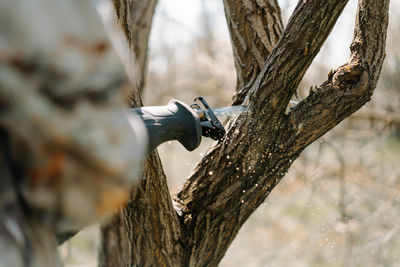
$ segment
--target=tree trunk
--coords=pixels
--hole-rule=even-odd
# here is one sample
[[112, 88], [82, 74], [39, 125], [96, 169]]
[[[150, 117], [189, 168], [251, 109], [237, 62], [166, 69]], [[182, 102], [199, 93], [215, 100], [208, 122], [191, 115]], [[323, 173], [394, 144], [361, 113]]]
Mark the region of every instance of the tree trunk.
[[[177, 216], [168, 190], [166, 178], [157, 152], [153, 152], [145, 161], [142, 180], [138, 187], [132, 190], [131, 197], [125, 209], [108, 224], [103, 226], [101, 230], [102, 242], [99, 255], [99, 266], [118, 266], [126, 264], [136, 266], [173, 266], [180, 261], [182, 247], [177, 245], [182, 235]], [[146, 1], [138, 0], [113, 0], [117, 12], [118, 22], [125, 34], [136, 59], [136, 71], [143, 74], [146, 70], [147, 47], [152, 17], [157, 1], [153, 0]], [[134, 108], [142, 103], [139, 92], [143, 85], [144, 76], [138, 75], [139, 80], [137, 92], [133, 92], [131, 104]], [[148, 238], [146, 233], [152, 236], [152, 238]]]
[[[250, 215], [264, 200], [285, 174], [293, 162], [305, 148], [363, 105], [369, 100], [377, 83], [384, 57], [389, 1], [359, 0], [354, 38], [351, 47], [352, 52], [350, 61], [328, 75], [327, 81], [311, 90], [309, 96], [289, 110], [288, 104], [306, 71], [331, 31], [348, 0], [318, 1], [299, 1], [284, 31], [277, 1], [235, 0], [224, 0], [225, 11], [231, 38], [237, 72], [237, 93], [233, 102], [248, 105], [248, 111], [228, 123], [226, 136], [213, 146], [197, 167], [175, 199], [174, 209], [170, 199], [164, 175], [156, 165], [147, 165], [140, 189], [131, 199], [123, 214], [130, 246], [118, 247], [126, 257], [114, 262], [117, 267], [122, 265], [145, 266], [216, 266], [222, 258], [241, 227]], [[103, 250], [111, 256], [117, 247], [108, 247], [104, 238]], [[120, 228], [123, 220], [119, 220], [112, 227]], [[152, 157], [149, 161], [153, 163], [159, 161]]]

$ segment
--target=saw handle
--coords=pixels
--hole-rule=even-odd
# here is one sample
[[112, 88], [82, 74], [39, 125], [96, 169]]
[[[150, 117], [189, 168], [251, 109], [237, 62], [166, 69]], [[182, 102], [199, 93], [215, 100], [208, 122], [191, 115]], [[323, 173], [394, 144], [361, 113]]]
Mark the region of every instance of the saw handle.
[[132, 109], [130, 109], [142, 118], [148, 133], [148, 154], [158, 147], [161, 144], [167, 141], [176, 140], [180, 142], [187, 150], [191, 151], [197, 148], [200, 144], [202, 131], [201, 126], [200, 119], [196, 112], [183, 102], [173, 99], [165, 106], [150, 106]]

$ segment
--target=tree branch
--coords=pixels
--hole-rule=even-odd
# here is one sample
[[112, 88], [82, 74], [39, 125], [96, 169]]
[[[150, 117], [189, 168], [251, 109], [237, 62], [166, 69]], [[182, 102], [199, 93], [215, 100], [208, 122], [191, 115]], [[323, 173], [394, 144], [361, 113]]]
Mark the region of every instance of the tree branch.
[[276, 47], [270, 55], [266, 64], [253, 87], [250, 91], [248, 96], [250, 105], [254, 112], [259, 112], [281, 116], [309, 66], [330, 33], [332, 29], [348, 0], [337, 0], [333, 1], [299, 1]]
[[[151, 27], [156, 6], [158, 1], [156, 0], [148, 0], [144, 1], [140, 0], [112, 0], [117, 14], [118, 23], [123, 31], [132, 50], [135, 56], [135, 66], [137, 89], [140, 94], [142, 94], [145, 83], [145, 79], [147, 68], [148, 45]], [[141, 98], [136, 96], [133, 98]]]
[[316, 139], [321, 136], [359, 108], [369, 101], [372, 94], [376, 86], [385, 55], [384, 51], [385, 47], [388, 22], [388, 14], [389, 0], [376, 2], [371, 0], [360, 0], [356, 20], [356, 26], [353, 41], [351, 47], [352, 54], [351, 55], [350, 63], [344, 65], [328, 76], [328, 80], [318, 87], [313, 90], [308, 97], [297, 105], [290, 113], [290, 122], [295, 130], [296, 134], [295, 140], [297, 149], [301, 150]]
[[224, 5], [226, 17], [231, 39], [237, 75], [237, 92], [234, 98], [233, 105], [242, 103], [249, 90], [255, 81], [258, 74], [263, 67], [268, 56], [277, 43], [283, 30], [280, 7], [276, 0], [269, 1], [265, 0], [260, 1], [242, 0], [224, 0]]

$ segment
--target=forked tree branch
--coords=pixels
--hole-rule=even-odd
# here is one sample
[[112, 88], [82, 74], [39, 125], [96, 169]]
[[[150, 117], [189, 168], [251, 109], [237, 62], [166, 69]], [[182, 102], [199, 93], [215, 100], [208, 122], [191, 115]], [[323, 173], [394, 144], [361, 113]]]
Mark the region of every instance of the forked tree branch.
[[290, 112], [290, 120], [293, 126], [296, 130], [295, 147], [300, 150], [304, 148], [314, 140], [321, 136], [359, 108], [369, 101], [376, 86], [385, 56], [385, 51], [386, 35], [388, 23], [388, 12], [389, 0], [381, 1], [361, 0], [358, 7], [354, 37], [351, 47], [351, 54], [350, 63], [344, 65], [328, 76], [328, 80], [310, 92], [310, 95]]
[[249, 94], [249, 101], [255, 112], [275, 113], [277, 116], [281, 116], [309, 66], [319, 51], [331, 31], [348, 0], [336, 0], [334, 1], [299, 1], [276, 47], [272, 52], [266, 64]]
[[[126, 221], [129, 233], [131, 264], [161, 264], [183, 266], [216, 266], [221, 259], [242, 225], [250, 215], [266, 198], [304, 148], [327, 130], [323, 127], [304, 131], [305, 124], [311, 125], [310, 118], [324, 115], [329, 122], [328, 127], [332, 128], [337, 123], [352, 112], [358, 104], [343, 100], [361, 101], [356, 99], [334, 94], [323, 104], [331, 107], [331, 111], [321, 110], [319, 102], [313, 100], [317, 95], [319, 100], [328, 96], [330, 91], [318, 90], [293, 109], [289, 115], [285, 114], [286, 107], [304, 74], [326, 39], [348, 0], [321, 1], [300, 0], [276, 47], [271, 52], [272, 40], [266, 40], [266, 27], [256, 28], [263, 23], [268, 23], [268, 29], [274, 31], [271, 36], [278, 37], [280, 26], [280, 17], [274, 17], [273, 24], [266, 17], [277, 11], [270, 6], [279, 7], [275, 1], [243, 0], [225, 0], [225, 9], [232, 40], [238, 74], [238, 93], [235, 103], [243, 103], [243, 97], [247, 96], [244, 102], [249, 105], [249, 112], [233, 120], [228, 127], [228, 132], [224, 139], [216, 144], [199, 164], [176, 198], [179, 207], [177, 215], [172, 207], [164, 176], [157, 169], [151, 168], [159, 164], [149, 164], [144, 180], [126, 211]], [[348, 76], [340, 71], [331, 76], [332, 83], [340, 90], [351, 82], [357, 84], [349, 94], [356, 92], [374, 79], [366, 78], [363, 71], [366, 67], [364, 61], [350, 66], [352, 75]], [[367, 64], [379, 66], [383, 60], [380, 53], [379, 59]], [[365, 1], [360, 0], [360, 7], [376, 8]], [[369, 23], [361, 19], [358, 28], [368, 27]], [[249, 29], [242, 20], [246, 20], [255, 28]], [[261, 17], [256, 11], [257, 5], [261, 5]], [[385, 31], [387, 22], [383, 21], [381, 30]], [[365, 56], [367, 50], [356, 50], [361, 54]], [[387, 5], [378, 6], [384, 13]], [[303, 126], [299, 126], [302, 122], [299, 118], [307, 119]], [[362, 49], [364, 43], [360, 46], [355, 44], [353, 48]], [[362, 34], [356, 39], [364, 39]], [[342, 109], [348, 113], [340, 113]], [[334, 105], [339, 101], [341, 105]], [[243, 4], [245, 9], [240, 9]]]
[[[189, 236], [183, 235], [181, 226], [176, 224], [178, 217], [172, 208], [167, 187], [160, 163], [157, 157], [153, 156], [145, 165], [145, 179], [136, 190], [123, 214], [116, 216], [113, 222], [102, 229], [103, 240], [103, 246], [100, 256], [100, 265], [104, 266], [111, 265], [117, 265], [121, 263], [158, 265], [163, 264], [180, 266], [185, 264], [190, 257], [190, 250], [183, 251], [181, 245], [187, 244]], [[247, 14], [259, 27], [258, 32], [253, 31], [251, 35], [246, 37], [246, 42], [254, 42], [252, 51], [256, 54], [255, 50], [261, 53], [263, 58], [258, 58], [260, 64], [254, 75], [259, 71], [268, 54], [276, 43], [282, 27], [280, 19], [280, 10], [275, 0], [272, 5], [264, 3], [263, 9], [266, 17], [255, 14]], [[118, 21], [125, 33], [137, 57], [142, 58], [146, 50], [135, 51], [132, 40], [141, 41], [140, 36], [146, 36], [142, 33], [149, 33], [148, 29], [136, 28], [129, 25], [129, 19], [139, 25], [151, 25], [140, 21], [139, 13], [127, 14], [127, 9], [131, 4], [133, 11], [135, 1], [114, 0], [114, 4], [118, 14]], [[264, 39], [262, 43], [257, 35], [269, 34], [267, 30], [261, 30], [263, 22], [271, 28], [271, 20], [277, 20], [276, 31], [269, 36], [270, 44]], [[253, 57], [253, 61], [243, 60], [252, 68], [257, 62]], [[140, 103], [139, 95], [134, 95], [133, 103]], [[150, 1], [143, 1], [140, 5], [140, 9], [145, 5], [151, 5]], [[260, 5], [262, 1], [254, 2], [252, 12], [256, 11], [255, 6]], [[246, 18], [241, 17], [235, 22], [240, 22]], [[140, 64], [140, 69], [144, 70], [145, 64]], [[242, 50], [240, 56], [247, 56]], [[235, 5], [240, 10], [243, 5]], [[243, 30], [245, 23], [239, 26]], [[129, 238], [123, 238], [128, 232]], [[126, 246], [126, 241], [130, 243], [129, 247]], [[151, 232], [145, 229], [155, 229]], [[149, 17], [144, 19], [148, 21]]]
[[[334, 26], [347, 1], [339, 0], [335, 1], [299, 1], [297, 6], [279, 42], [271, 54], [248, 95], [249, 113], [241, 116], [232, 122], [226, 137], [213, 148], [198, 166], [177, 197], [183, 214], [184, 227], [189, 235], [188, 246], [192, 249], [188, 263], [194, 266], [212, 265], [218, 263], [241, 226], [252, 212], [262, 203], [272, 189], [280, 180], [305, 146], [299, 146], [297, 139], [301, 130], [292, 126], [290, 117], [284, 114], [287, 105], [304, 74]], [[340, 107], [348, 111], [347, 116], [355, 110], [352, 103], [344, 101]], [[314, 130], [319, 134], [313, 134], [308, 138], [307, 145], [324, 133], [323, 128]], [[331, 120], [330, 128], [346, 117], [343, 113], [338, 119]], [[307, 111], [315, 115], [318, 106], [309, 105]], [[365, 86], [365, 73], [355, 89]], [[379, 7], [383, 13], [387, 12], [387, 4]], [[387, 22], [383, 20], [381, 30], [385, 31]], [[366, 5], [363, 0], [359, 2], [361, 7]], [[337, 74], [335, 82], [342, 81]], [[340, 113], [340, 110], [331, 110], [331, 113]], [[364, 28], [371, 24], [363, 22]], [[386, 20], [383, 15], [377, 19]], [[311, 134], [304, 132], [304, 137]], [[359, 67], [354, 66], [354, 71]], [[370, 9], [375, 8], [371, 4]]]

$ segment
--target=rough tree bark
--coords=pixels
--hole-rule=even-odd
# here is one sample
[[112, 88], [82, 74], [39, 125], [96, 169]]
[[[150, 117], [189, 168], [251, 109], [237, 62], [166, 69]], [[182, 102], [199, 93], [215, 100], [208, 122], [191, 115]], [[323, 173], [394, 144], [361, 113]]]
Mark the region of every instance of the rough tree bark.
[[[231, 38], [237, 72], [237, 93], [233, 103], [245, 103], [250, 111], [234, 119], [229, 123], [226, 136], [213, 146], [196, 168], [174, 200], [176, 205], [172, 208], [164, 176], [151, 166], [144, 172], [146, 177], [138, 194], [132, 198], [123, 213], [125, 221], [117, 223], [126, 224], [129, 246], [119, 247], [129, 257], [116, 259], [115, 265], [152, 266], [216, 266], [221, 259], [242, 225], [250, 215], [264, 200], [285, 174], [292, 163], [306, 147], [366, 103], [370, 98], [376, 85], [384, 58], [389, 1], [359, 0], [354, 37], [351, 47], [350, 61], [328, 75], [327, 81], [311, 90], [309, 96], [292, 108], [288, 108], [288, 104], [306, 71], [328, 36], [348, 0], [321, 1], [300, 0], [284, 30], [277, 1], [241, 0], [224, 0], [225, 11]], [[109, 255], [117, 251], [109, 247], [105, 239], [103, 247]], [[162, 196], [158, 202], [154, 201], [160, 191]]]
[[225, 0], [224, 3], [226, 18], [231, 38], [234, 57], [237, 74], [237, 92], [234, 98], [233, 105], [242, 103], [248, 91], [253, 85], [259, 72], [264, 66], [268, 56], [276, 45], [283, 30], [283, 26], [280, 8], [277, 1], [237, 1]]

